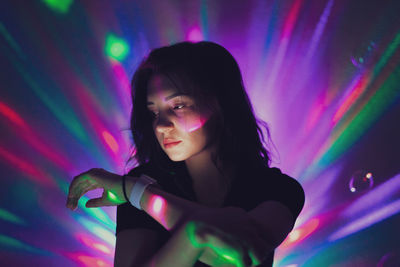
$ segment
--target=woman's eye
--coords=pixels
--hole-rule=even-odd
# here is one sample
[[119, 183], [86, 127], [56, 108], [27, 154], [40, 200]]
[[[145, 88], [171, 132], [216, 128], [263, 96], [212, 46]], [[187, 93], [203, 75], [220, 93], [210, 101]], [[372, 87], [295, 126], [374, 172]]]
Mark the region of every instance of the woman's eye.
[[184, 108], [186, 106], [182, 104], [183, 105], [176, 105], [172, 108], [175, 110], [179, 110]]

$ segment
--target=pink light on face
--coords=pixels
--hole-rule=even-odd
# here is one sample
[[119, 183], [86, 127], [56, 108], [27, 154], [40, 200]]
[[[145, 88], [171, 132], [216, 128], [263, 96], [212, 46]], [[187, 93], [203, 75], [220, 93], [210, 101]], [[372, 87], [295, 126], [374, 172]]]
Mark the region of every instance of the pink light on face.
[[201, 128], [202, 126], [203, 128], [203, 126], [207, 120], [206, 118], [199, 118], [199, 120], [195, 123], [193, 124], [195, 125], [190, 125], [189, 129], [187, 129], [188, 132], [192, 132], [197, 130]]
[[104, 130], [102, 133], [102, 135], [104, 139], [107, 144], [115, 154], [116, 153], [119, 151], [119, 146], [115, 139], [109, 132]]

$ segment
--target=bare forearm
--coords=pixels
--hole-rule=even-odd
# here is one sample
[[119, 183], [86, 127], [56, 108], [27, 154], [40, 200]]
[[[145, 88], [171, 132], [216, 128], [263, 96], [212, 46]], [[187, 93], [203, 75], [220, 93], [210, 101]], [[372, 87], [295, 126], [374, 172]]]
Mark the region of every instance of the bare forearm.
[[170, 231], [177, 227], [186, 220], [191, 215], [203, 207], [199, 204], [189, 201], [166, 192], [159, 188], [154, 186], [148, 186], [146, 189], [140, 202], [142, 209], [158, 222], [165, 228]]
[[194, 229], [188, 224], [184, 224], [183, 226], [178, 229], [175, 233], [163, 247], [145, 264], [141, 267], [157, 267], [170, 266], [189, 267], [193, 266], [200, 257], [205, 247], [196, 246], [192, 243], [194, 242], [189, 239], [193, 237], [193, 233]]

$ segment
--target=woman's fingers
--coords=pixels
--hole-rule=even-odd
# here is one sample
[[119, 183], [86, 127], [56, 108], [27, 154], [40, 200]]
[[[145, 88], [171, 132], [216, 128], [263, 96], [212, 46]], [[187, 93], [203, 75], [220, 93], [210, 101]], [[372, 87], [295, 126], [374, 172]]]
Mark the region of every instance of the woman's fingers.
[[72, 210], [74, 210], [77, 208], [79, 199], [86, 193], [91, 190], [97, 189], [98, 188], [102, 188], [101, 184], [100, 184], [90, 175], [90, 171], [89, 171], [79, 175], [74, 178], [70, 185], [67, 199], [67, 203], [66, 206]]
[[207, 247], [211, 248], [218, 257], [214, 263], [217, 264], [224, 264], [228, 263], [233, 265], [237, 267], [251, 266], [252, 260], [249, 255], [247, 247], [243, 245], [243, 243], [227, 234], [215, 228], [207, 226], [199, 232], [199, 236], [204, 243], [202, 244]]
[[253, 236], [248, 239], [248, 241], [244, 241], [245, 245], [248, 247], [249, 255], [252, 261], [253, 265], [259, 265], [264, 260], [267, 255], [269, 251], [269, 249], [268, 251], [269, 246], [263, 239], [257, 236]]

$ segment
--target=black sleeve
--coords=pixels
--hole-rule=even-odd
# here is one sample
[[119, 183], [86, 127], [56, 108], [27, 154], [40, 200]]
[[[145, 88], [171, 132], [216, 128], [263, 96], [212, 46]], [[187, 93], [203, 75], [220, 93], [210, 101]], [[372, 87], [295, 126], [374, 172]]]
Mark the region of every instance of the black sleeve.
[[143, 228], [149, 229], [157, 231], [162, 231], [163, 227], [155, 220], [142, 210], [139, 210], [131, 205], [130, 203], [125, 203], [118, 206], [117, 209], [117, 216], [116, 235], [121, 231], [126, 229]]
[[277, 168], [270, 168], [267, 175], [263, 177], [259, 177], [259, 181], [260, 185], [256, 187], [257, 202], [259, 203], [270, 200], [277, 201], [285, 205], [292, 213], [295, 219], [297, 218], [301, 211], [304, 205], [305, 200], [305, 196], [304, 191], [301, 185], [294, 179], [284, 174]]

